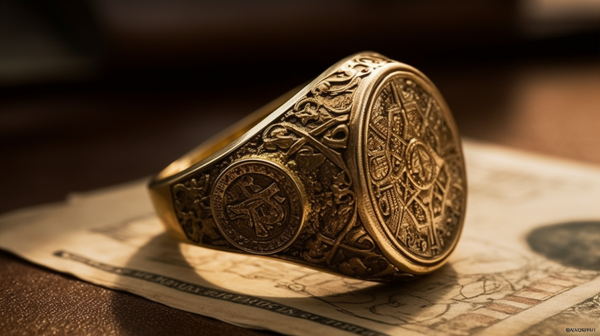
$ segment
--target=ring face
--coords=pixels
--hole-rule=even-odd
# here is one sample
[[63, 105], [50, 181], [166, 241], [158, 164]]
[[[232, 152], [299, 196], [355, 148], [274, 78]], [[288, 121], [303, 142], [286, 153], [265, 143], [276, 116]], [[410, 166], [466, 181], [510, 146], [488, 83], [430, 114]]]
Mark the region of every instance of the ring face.
[[365, 183], [369, 194], [367, 205], [377, 217], [370, 220], [376, 225], [374, 232], [378, 232], [400, 253], [417, 263], [432, 264], [444, 259], [451, 251], [460, 235], [466, 198], [465, 172], [459, 139], [448, 111], [434, 87], [413, 73], [402, 71], [396, 71], [386, 76], [374, 90], [367, 105], [364, 121], [363, 162]]
[[301, 230], [304, 218], [304, 206], [303, 195], [299, 186], [285, 169], [273, 162], [257, 159], [246, 159], [233, 164], [223, 171], [216, 180], [211, 195], [211, 202], [214, 216], [217, 226], [225, 238], [235, 246], [245, 251], [255, 254], [271, 254], [282, 250], [289, 246]]

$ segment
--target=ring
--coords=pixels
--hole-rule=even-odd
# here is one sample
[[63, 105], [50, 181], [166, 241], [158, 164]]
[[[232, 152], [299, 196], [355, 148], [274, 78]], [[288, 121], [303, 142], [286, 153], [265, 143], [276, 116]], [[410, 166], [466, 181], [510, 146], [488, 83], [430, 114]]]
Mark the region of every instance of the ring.
[[286, 94], [252, 114], [171, 164], [149, 182], [149, 191], [156, 211], [168, 232], [182, 241], [208, 248], [273, 258], [335, 274], [373, 281], [388, 282], [408, 280], [440, 268], [455, 248], [461, 234], [465, 215], [467, 191], [465, 166], [459, 134], [450, 111], [441, 95], [431, 81], [415, 68], [372, 52], [363, 52], [341, 60], [303, 88]]

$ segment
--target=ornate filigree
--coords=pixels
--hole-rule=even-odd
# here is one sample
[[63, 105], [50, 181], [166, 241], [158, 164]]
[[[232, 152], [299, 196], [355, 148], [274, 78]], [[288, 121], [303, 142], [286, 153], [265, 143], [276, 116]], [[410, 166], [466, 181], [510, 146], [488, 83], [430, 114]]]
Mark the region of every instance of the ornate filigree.
[[[215, 227], [208, 198], [208, 188], [214, 184], [221, 172], [237, 162], [249, 157], [264, 157], [281, 165], [302, 182], [311, 211], [304, 220], [304, 226], [292, 245], [272, 256], [360, 278], [385, 281], [396, 280], [400, 277], [413, 277], [399, 271], [383, 254], [358, 217], [354, 181], [343, 156], [345, 150], [348, 146], [350, 114], [353, 108], [354, 95], [361, 82], [375, 70], [391, 61], [377, 54], [368, 55], [364, 54], [348, 61], [336, 71], [312, 87], [309, 92], [278, 119], [266, 127], [250, 141], [213, 166], [210, 171], [204, 171], [181, 183], [172, 186], [177, 217], [187, 237], [195, 243], [236, 250], [230, 239], [225, 239]], [[259, 227], [245, 205], [238, 209], [232, 204], [225, 211], [231, 211], [230, 218], [248, 217], [247, 222], [254, 227], [257, 239], [269, 235], [270, 226]], [[426, 155], [415, 147], [415, 171], [422, 170], [413, 177], [427, 182], [431, 174]], [[267, 185], [252, 189], [250, 181], [238, 181], [246, 191], [240, 199], [242, 203], [271, 187]], [[278, 200], [274, 198], [270, 201], [273, 218], [277, 217]]]
[[172, 188], [175, 209], [178, 220], [185, 234], [190, 241], [197, 243], [205, 243], [213, 245], [221, 246], [226, 244], [226, 242], [218, 231], [211, 212], [210, 205], [209, 196], [211, 181], [210, 174], [202, 173], [182, 183], [175, 184]]
[[369, 113], [368, 128], [366, 132], [366, 148], [365, 164], [368, 174], [368, 186], [375, 212], [380, 222], [386, 229], [387, 235], [400, 249], [419, 258], [434, 259], [447, 251], [455, 237], [460, 232], [459, 225], [464, 210], [463, 206], [466, 195], [464, 188], [464, 169], [460, 155], [460, 144], [454, 137], [437, 101], [417, 83], [403, 75], [395, 75], [382, 84]]
[[378, 56], [370, 58], [364, 57], [349, 61], [340, 69], [316, 85], [305, 98], [300, 100], [276, 123], [268, 127], [263, 133], [263, 144], [258, 153], [278, 153], [279, 158], [295, 170], [305, 186], [313, 210], [298, 244], [283, 252], [284, 257], [301, 258], [307, 262], [351, 276], [375, 278], [382, 278], [393, 275], [397, 270], [388, 260], [382, 257], [382, 253], [357, 218], [357, 206], [352, 177], [342, 155], [348, 144], [350, 115], [355, 93], [362, 79], [371, 74], [374, 70], [390, 61]]

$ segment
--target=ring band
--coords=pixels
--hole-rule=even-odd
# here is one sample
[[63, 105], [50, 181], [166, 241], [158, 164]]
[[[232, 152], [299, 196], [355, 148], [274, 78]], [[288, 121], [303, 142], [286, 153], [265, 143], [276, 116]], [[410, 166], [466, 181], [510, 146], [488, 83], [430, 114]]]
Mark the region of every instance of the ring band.
[[402, 281], [431, 272], [441, 267], [455, 248], [463, 227], [467, 192], [465, 168], [459, 134], [450, 111], [441, 95], [431, 81], [415, 68], [371, 52], [363, 52], [341, 60], [299, 91], [288, 93], [252, 114], [171, 164], [149, 182], [149, 190], [155, 208], [167, 231], [182, 241], [213, 249], [270, 257], [331, 273], [368, 280], [386, 282]]

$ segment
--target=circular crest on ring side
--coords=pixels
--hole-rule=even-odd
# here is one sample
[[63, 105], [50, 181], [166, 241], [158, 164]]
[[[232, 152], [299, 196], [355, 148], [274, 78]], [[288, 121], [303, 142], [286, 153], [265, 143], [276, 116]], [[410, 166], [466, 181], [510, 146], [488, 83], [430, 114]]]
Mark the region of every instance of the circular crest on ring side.
[[211, 204], [214, 218], [219, 229], [225, 238], [236, 247], [249, 253], [266, 255], [275, 253], [285, 249], [292, 243], [299, 233], [302, 227], [305, 215], [305, 203], [300, 184], [290, 174], [288, 170], [276, 163], [259, 158], [243, 159], [234, 163], [228, 167], [217, 177], [211, 193]]

